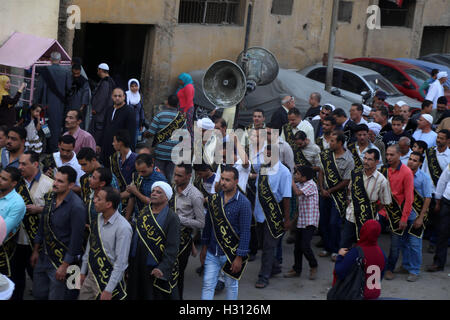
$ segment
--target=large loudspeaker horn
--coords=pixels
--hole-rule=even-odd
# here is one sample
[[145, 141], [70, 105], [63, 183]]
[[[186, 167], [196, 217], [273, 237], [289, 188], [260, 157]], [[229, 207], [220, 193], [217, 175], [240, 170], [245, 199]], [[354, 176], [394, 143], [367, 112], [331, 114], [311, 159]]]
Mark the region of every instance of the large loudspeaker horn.
[[262, 85], [266, 85], [270, 83], [275, 80], [278, 74], [279, 70], [279, 66], [275, 57], [270, 51], [261, 47], [252, 47], [246, 50], [246, 57], [247, 63], [244, 58], [245, 56], [245, 51], [241, 52], [237, 59], [237, 63], [244, 71], [248, 81], [252, 81], [258, 86]]
[[246, 93], [246, 78], [241, 68], [233, 62], [228, 60], [219, 60], [212, 64], [207, 70], [202, 81], [203, 90], [206, 97], [214, 106], [221, 108], [226, 108], [236, 106], [244, 97]]

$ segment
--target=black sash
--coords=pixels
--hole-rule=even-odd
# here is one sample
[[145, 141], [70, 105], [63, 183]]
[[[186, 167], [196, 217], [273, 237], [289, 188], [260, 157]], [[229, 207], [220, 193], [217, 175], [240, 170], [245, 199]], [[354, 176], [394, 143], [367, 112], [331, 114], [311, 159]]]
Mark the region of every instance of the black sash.
[[352, 175], [351, 194], [354, 213], [355, 222], [357, 239], [359, 240], [359, 233], [363, 224], [367, 221], [371, 219], [375, 219], [376, 209], [373, 202], [371, 203], [364, 185], [363, 174], [362, 170], [353, 170], [351, 174]]
[[281, 209], [270, 187], [269, 182], [269, 176], [260, 174], [258, 182], [258, 199], [263, 210], [268, 227], [271, 234], [274, 238], [279, 238], [284, 232], [283, 218], [283, 214]]
[[228, 260], [222, 268], [222, 271], [235, 280], [240, 280], [241, 277], [246, 267], [248, 259], [248, 256], [242, 257], [242, 269], [237, 273], [231, 273], [231, 266], [236, 256], [236, 252], [239, 246], [239, 241], [240, 239], [234, 230], [231, 224], [227, 218], [224, 209], [223, 198], [217, 193], [212, 195], [207, 199], [210, 215], [210, 217], [216, 239], [222, 250], [225, 254]]
[[[333, 188], [342, 181], [341, 177], [334, 159], [334, 154], [329, 148], [320, 153], [320, 160], [322, 164], [324, 172], [324, 181], [328, 189]], [[347, 204], [346, 203], [346, 199], [347, 195], [346, 188], [342, 189], [332, 193], [331, 196], [335, 203], [336, 207], [339, 212], [341, 217], [344, 217]]]
[[44, 223], [44, 238], [45, 244], [44, 246], [45, 252], [48, 256], [51, 263], [57, 269], [63, 262], [64, 257], [68, 249], [64, 244], [57, 239], [51, 228], [50, 216], [52, 213], [56, 199], [55, 195], [53, 193], [49, 193], [45, 199], [45, 205], [43, 213]]
[[152, 146], [156, 146], [154, 145], [160, 144], [168, 140], [172, 135], [175, 130], [180, 129], [184, 126], [186, 120], [184, 116], [181, 112], [178, 112], [177, 116], [164, 128], [155, 135]]
[[[158, 223], [151, 210], [151, 206], [147, 205], [139, 212], [136, 223], [136, 230], [139, 237], [149, 252], [158, 264], [161, 261], [165, 247], [166, 236], [162, 228]], [[168, 281], [156, 278], [153, 284], [153, 286], [166, 293], [170, 294], [172, 290], [177, 284], [179, 274], [178, 271], [178, 260], [177, 258]]]
[[48, 154], [42, 161], [43, 169], [43, 173], [45, 173], [49, 170], [47, 169], [53, 169], [57, 167], [53, 154]]
[[[246, 193], [245, 191], [246, 196], [249, 200], [251, 202], [252, 208], [252, 213], [255, 205], [256, 193], [256, 179], [251, 179], [249, 176], [246, 187]], [[251, 226], [253, 227], [257, 226], [255, 218], [253, 213], [252, 215], [252, 219]], [[252, 173], [256, 173], [256, 172], [251, 164], [251, 168], [250, 172]]]
[[[143, 193], [141, 190], [142, 183], [143, 181], [143, 177], [136, 172], [133, 172], [132, 176], [132, 180], [136, 187], [139, 192], [143, 194]], [[145, 205], [145, 204], [140, 201], [136, 196], [135, 199], [135, 204], [137, 207], [138, 211], [141, 211]]]
[[431, 178], [434, 185], [436, 188], [440, 175], [442, 174], [442, 170], [440, 166], [437, 158], [437, 154], [436, 147], [433, 147], [426, 150], [425, 153], [428, 165], [428, 169], [430, 173]]
[[[417, 215], [418, 218], [422, 210], [424, 204], [424, 200], [417, 191], [418, 190], [414, 189], [414, 195], [413, 208]], [[424, 230], [425, 230], [425, 225], [428, 221], [428, 212], [426, 212], [423, 219], [423, 223], [421, 227], [419, 228], [414, 228], [413, 224], [411, 226], [408, 233], [419, 238], [422, 238]]]
[[323, 150], [324, 152], [323, 140], [323, 136], [319, 137], [317, 137], [315, 141], [316, 145], [318, 145], [322, 153]]
[[[127, 184], [125, 178], [124, 178], [120, 169], [119, 160], [120, 154], [121, 153], [117, 152], [110, 156], [111, 170], [113, 175], [114, 174], [117, 178], [118, 185], [120, 190], [120, 192], [122, 192], [126, 191]], [[121, 199], [122, 207], [122, 216], [125, 211], [128, 203], [128, 198], [123, 198], [125, 199]]]
[[[35, 246], [34, 245], [34, 240], [36, 236], [38, 230], [39, 224], [39, 220], [40, 214], [32, 214], [27, 211], [21, 223], [21, 224], [26, 232], [31, 247]], [[32, 205], [33, 201], [29, 190], [23, 178], [16, 187], [17, 193], [21, 196], [24, 201], [25, 205]]]
[[[98, 219], [95, 219], [90, 222], [91, 233], [89, 238], [90, 250], [89, 249], [88, 263], [89, 269], [92, 274], [99, 289], [96, 299], [99, 299], [101, 294], [105, 289], [110, 279], [113, 270], [113, 266], [108, 257], [103, 246], [100, 232], [98, 224]], [[112, 300], [123, 300], [127, 296], [125, 279], [123, 277], [112, 293]]]
[[356, 142], [355, 142], [348, 144], [348, 148], [351, 152], [353, 157], [355, 168], [357, 170], [362, 170], [363, 168], [363, 163], [360, 156], [359, 155], [356, 146]]
[[[402, 208], [398, 203], [393, 195], [392, 196], [392, 201], [390, 205], [384, 205], [388, 218], [392, 232], [398, 235], [403, 235], [404, 231], [405, 230], [399, 230], [399, 225], [402, 215]], [[382, 174], [385, 176], [389, 183], [388, 172], [388, 167], [384, 165], [381, 169]]]
[[7, 277], [11, 277], [12, 273], [11, 266], [11, 261], [15, 253], [16, 247], [15, 234], [16, 236], [17, 232], [13, 235], [12, 235], [6, 239], [0, 247], [0, 274], [3, 274], [7, 276]]
[[86, 173], [80, 179], [81, 193], [82, 199], [84, 203], [88, 203], [91, 191], [91, 189], [89, 186], [89, 182], [90, 174]]
[[294, 159], [295, 165], [313, 167], [313, 166], [310, 161], [308, 161], [301, 149], [295, 146], [294, 148], [293, 146], [294, 155]]
[[206, 190], [203, 185], [202, 180], [201, 178], [197, 177], [198, 178], [194, 179], [194, 183], [193, 183], [196, 188], [203, 194], [204, 198], [206, 198], [210, 195]]
[[[178, 257], [180, 257], [184, 251], [190, 247], [192, 243], [192, 238], [191, 236], [192, 232], [192, 228], [190, 228], [185, 226], [181, 226], [180, 231], [180, 241], [179, 252], [177, 256]], [[173, 210], [176, 214], [176, 191], [174, 187], [173, 194], [173, 195], [169, 201], [169, 208]]]
[[283, 126], [283, 130], [285, 138], [285, 141], [291, 146], [293, 146], [295, 143], [294, 135], [293, 130], [290, 124], [288, 123]]

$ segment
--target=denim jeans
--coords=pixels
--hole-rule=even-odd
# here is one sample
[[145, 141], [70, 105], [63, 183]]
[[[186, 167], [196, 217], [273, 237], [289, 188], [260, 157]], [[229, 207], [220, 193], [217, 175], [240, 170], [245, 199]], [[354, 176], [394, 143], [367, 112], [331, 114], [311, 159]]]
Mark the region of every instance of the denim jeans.
[[391, 244], [389, 256], [387, 266], [385, 270], [394, 271], [400, 252], [402, 253], [402, 266], [412, 274], [419, 275], [422, 259], [422, 239], [409, 234], [408, 232], [415, 219], [415, 215], [411, 214], [406, 227], [402, 236], [392, 233], [391, 240]]
[[320, 221], [322, 234], [324, 242], [324, 249], [329, 252], [337, 254], [339, 250], [340, 240], [341, 217], [331, 196], [328, 198], [320, 198], [321, 203], [320, 208]]
[[71, 295], [69, 291], [74, 291], [72, 290], [68, 290], [66, 283], [66, 281], [60, 281], [55, 279], [56, 270], [50, 261], [47, 255], [41, 252], [33, 274], [33, 296], [35, 300], [71, 300]]
[[[202, 291], [201, 300], [213, 300], [216, 286], [221, 269], [228, 259], [225, 255], [221, 256], [216, 256], [212, 254], [208, 251], [205, 259]], [[224, 278], [225, 280], [226, 296], [227, 300], [237, 300], [238, 296], [238, 289], [239, 281], [232, 278], [225, 274]]]

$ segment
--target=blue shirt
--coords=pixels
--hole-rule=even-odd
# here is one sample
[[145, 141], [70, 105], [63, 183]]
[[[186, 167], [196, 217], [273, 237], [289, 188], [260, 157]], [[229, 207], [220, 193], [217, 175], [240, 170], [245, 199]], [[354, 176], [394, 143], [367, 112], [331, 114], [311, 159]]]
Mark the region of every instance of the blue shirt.
[[[250, 201], [245, 196], [245, 195], [237, 191], [233, 197], [224, 205], [224, 209], [226, 216], [234, 231], [239, 236], [239, 245], [235, 255], [243, 257], [247, 255], [249, 247], [250, 237], [250, 231], [252, 214]], [[215, 236], [211, 220], [211, 214], [208, 210], [205, 220], [205, 226], [202, 233], [201, 241], [202, 245], [208, 245], [208, 251], [216, 256], [223, 256], [224, 254], [219, 245]], [[224, 202], [224, 192], [220, 190], [219, 194]]]
[[26, 207], [22, 197], [14, 189], [9, 193], [0, 199], [0, 215], [4, 220], [6, 224], [6, 232], [8, 238], [9, 233], [15, 233], [20, 225], [26, 211]]
[[[270, 188], [275, 197], [277, 202], [280, 203], [283, 198], [291, 198], [292, 194], [292, 177], [289, 169], [280, 162], [278, 162], [274, 167], [269, 170], [268, 177]], [[258, 197], [258, 188], [256, 188], [255, 207], [254, 211], [256, 220], [257, 222], [261, 223], [265, 221], [265, 216]], [[259, 174], [256, 182], [256, 186], [258, 186]]]
[[412, 138], [413, 137], [417, 142], [417, 140], [421, 140], [427, 143], [429, 149], [430, 148], [436, 146], [436, 141], [437, 133], [433, 131], [431, 131], [427, 133], [423, 133], [421, 129], [417, 129], [413, 134]]
[[[432, 192], [434, 191], [434, 187], [431, 178], [420, 169], [418, 169], [416, 173], [414, 175], [414, 187], [415, 189], [419, 194], [422, 198], [431, 198], [432, 196]], [[416, 213], [414, 209], [415, 208], [413, 208], [408, 220], [413, 220], [421, 213]]]
[[124, 179], [125, 179], [127, 185], [129, 185], [132, 181], [132, 173], [136, 171], [135, 166], [135, 161], [138, 155], [136, 153], [132, 152], [131, 152], [130, 156], [122, 163], [121, 157], [119, 154], [119, 162], [120, 170]]
[[4, 170], [5, 169], [8, 167], [13, 167], [18, 168], [19, 166], [19, 157], [14, 160], [13, 162], [9, 163], [10, 159], [10, 152], [5, 148], [3, 148], [1, 155], [1, 166]]

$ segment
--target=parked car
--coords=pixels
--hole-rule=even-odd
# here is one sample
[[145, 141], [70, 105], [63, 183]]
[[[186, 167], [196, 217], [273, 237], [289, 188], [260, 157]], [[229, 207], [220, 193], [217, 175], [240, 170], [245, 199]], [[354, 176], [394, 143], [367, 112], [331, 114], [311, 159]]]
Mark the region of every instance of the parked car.
[[418, 59], [426, 61], [443, 65], [450, 67], [450, 54], [430, 54], [421, 57]]
[[[251, 123], [253, 110], [257, 108], [264, 110], [265, 114], [266, 122], [270, 121], [273, 112], [280, 107], [281, 103], [280, 96], [285, 94], [294, 96], [296, 106], [304, 116], [310, 106], [308, 102], [311, 92], [318, 92], [322, 95], [321, 104], [329, 103], [337, 107], [343, 108], [348, 114], [351, 104], [349, 101], [325, 91], [323, 85], [309, 79], [293, 70], [285, 69], [280, 69], [277, 78], [270, 84], [258, 87], [244, 98], [244, 107], [239, 109], [238, 126], [243, 127]], [[196, 109], [200, 108], [211, 112], [215, 107], [204, 95], [202, 87], [202, 80], [206, 70], [198, 70], [188, 73], [193, 77], [195, 92], [194, 102]]]
[[[370, 69], [346, 63], [335, 63], [334, 66], [332, 86], [339, 89], [340, 96], [352, 103], [362, 103], [363, 97], [369, 94], [373, 96], [378, 89], [384, 91], [387, 95], [386, 103], [392, 105], [401, 100], [413, 108], [422, 108], [419, 101], [406, 96], [396, 89], [394, 85], [379, 73]], [[301, 74], [314, 81], [323, 85], [325, 82], [327, 67], [319, 63], [297, 71]]]
[[[446, 71], [449, 75], [450, 73], [450, 67], [448, 67], [444, 65], [434, 63], [422, 60], [413, 59], [405, 58], [399, 58], [395, 59], [398, 60], [406, 62], [414, 65], [421, 68], [428, 73], [430, 78], [432, 69], [437, 69], [440, 71]], [[445, 95], [447, 99], [448, 103], [449, 106], [450, 104], [450, 78], [444, 83], [444, 87], [448, 87], [445, 91]]]
[[419, 91], [420, 86], [428, 79], [430, 78], [430, 75], [423, 71], [423, 69], [408, 63], [392, 59], [380, 58], [357, 58], [346, 60], [343, 62], [367, 68], [378, 72], [391, 82], [400, 92], [409, 97], [422, 101], [424, 100]]

